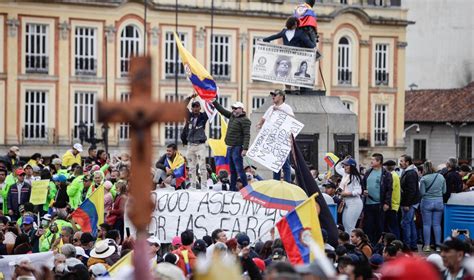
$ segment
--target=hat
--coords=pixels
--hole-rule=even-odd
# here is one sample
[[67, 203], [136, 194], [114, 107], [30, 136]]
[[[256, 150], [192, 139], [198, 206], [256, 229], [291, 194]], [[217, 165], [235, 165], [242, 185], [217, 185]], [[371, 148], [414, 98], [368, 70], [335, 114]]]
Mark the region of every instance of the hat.
[[248, 236], [244, 233], [241, 233], [236, 236], [237, 242], [241, 247], [245, 247], [249, 245], [250, 244], [250, 240]]
[[383, 257], [379, 254], [374, 254], [370, 257], [369, 262], [370, 264], [374, 266], [379, 266], [383, 264], [384, 262], [384, 261]]
[[165, 262], [163, 262], [156, 265], [156, 267], [155, 272], [159, 279], [168, 279], [181, 280], [185, 280], [186, 278], [184, 275], [183, 271], [177, 266], [173, 264]]
[[85, 252], [85, 251], [82, 247], [76, 246], [75, 245], [76, 252], [76, 256], [82, 256], [86, 258], [90, 258], [89, 257]]
[[51, 220], [51, 215], [49, 214], [45, 214], [44, 216], [43, 214], [42, 220], [52, 221]]
[[258, 268], [261, 272], [265, 271], [266, 267], [265, 263], [262, 259], [258, 258], [253, 258], [252, 260]]
[[197, 251], [205, 253], [206, 251], [207, 245], [205, 241], [201, 239], [199, 239], [195, 241], [193, 245], [193, 249], [197, 250]]
[[438, 254], [432, 254], [428, 256], [426, 260], [436, 266], [440, 271], [444, 271], [446, 268], [443, 263], [442, 257]]
[[156, 237], [154, 236], [150, 236], [147, 240], [148, 243], [155, 245], [155, 244], [159, 246], [161, 245], [161, 244], [160, 240]]
[[173, 246], [182, 245], [181, 238], [180, 236], [175, 236], [172, 240], [172, 244]]
[[16, 169], [15, 173], [18, 177], [19, 176], [23, 174], [25, 174], [25, 172], [22, 168], [18, 168], [19, 169]]
[[83, 244], [84, 245], [89, 243], [95, 241], [95, 239], [92, 235], [92, 234], [88, 232], [85, 232], [81, 235], [80, 240], [81, 244]]
[[286, 95], [285, 91], [284, 91], [280, 89], [277, 89], [269, 93], [272, 95], [277, 95], [286, 96]]
[[61, 174], [57, 174], [52, 177], [52, 181], [57, 182], [62, 182], [62, 183], [67, 181], [67, 177], [65, 175]]
[[201, 105], [199, 101], [194, 101], [193, 103], [192, 101], [191, 107], [200, 107]]
[[11, 146], [9, 150], [14, 153], [15, 153], [16, 156], [19, 156], [20, 154], [20, 150], [18, 146]]
[[395, 166], [397, 165], [395, 161], [393, 160], [388, 160], [384, 162], [383, 165], [384, 166]]
[[281, 259], [284, 255], [285, 256], [284, 250], [280, 248], [275, 248], [272, 253], [272, 259], [275, 260]]
[[452, 238], [450, 239], [445, 241], [441, 246], [441, 250], [446, 251], [451, 250], [467, 252], [467, 244], [463, 241], [457, 238]]
[[343, 166], [344, 165], [357, 167], [357, 162], [352, 158], [348, 158], [342, 161]]
[[23, 219], [23, 224], [29, 224], [27, 225], [32, 224], [34, 223], [34, 221], [33, 217], [29, 216], [24, 216]]
[[73, 148], [80, 152], [84, 151], [83, 150], [83, 146], [79, 143], [75, 143], [73, 146]]
[[38, 173], [36, 172], [41, 172], [41, 168], [38, 166], [34, 166], [32, 167], [33, 171], [33, 172]]
[[90, 266], [89, 270], [91, 274], [95, 277], [101, 277], [108, 276], [108, 272], [105, 266], [101, 263], [97, 263], [91, 266]]
[[23, 168], [24, 169], [29, 168], [27, 167], [32, 168], [33, 168], [31, 164], [28, 163], [24, 165]]
[[430, 264], [426, 261], [420, 258], [416, 257], [400, 257], [384, 264], [381, 269], [380, 273], [383, 275], [381, 279], [439, 279], [439, 274], [436, 270], [434, 266]]
[[240, 108], [244, 109], [244, 104], [241, 102], [236, 102], [230, 107], [233, 108]]
[[79, 259], [73, 258], [67, 258], [65, 263], [67, 268], [68, 268], [68, 271], [72, 271], [75, 266], [78, 265], [83, 265], [83, 264]]
[[55, 165], [60, 164], [58, 165], [62, 164], [62, 160], [60, 158], [56, 158], [52, 160], [52, 164]]
[[91, 249], [90, 256], [92, 257], [100, 259], [104, 259], [110, 256], [114, 253], [116, 249], [115, 246], [109, 244], [107, 240], [102, 240], [97, 242], [92, 250]]

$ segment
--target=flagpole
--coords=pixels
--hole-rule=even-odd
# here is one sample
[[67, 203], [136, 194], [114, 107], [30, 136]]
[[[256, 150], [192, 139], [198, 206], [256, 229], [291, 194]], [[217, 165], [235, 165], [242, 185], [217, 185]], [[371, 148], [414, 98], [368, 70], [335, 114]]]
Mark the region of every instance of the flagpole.
[[[174, 57], [175, 85], [175, 102], [179, 102], [178, 97], [179, 99], [178, 92], [178, 72], [179, 68], [178, 63], [178, 59], [177, 46], [174, 51]], [[176, 0], [175, 5], [175, 32], [178, 37], [179, 37], [178, 30], [178, 0]], [[179, 123], [175, 122], [175, 142], [174, 140], [176, 147], [178, 144], [178, 136], [179, 138], [178, 124]]]
[[146, 56], [147, 45], [146, 47], [147, 39], [147, 12], [148, 0], [144, 0], [144, 37], [143, 41], [144, 47], [144, 53]]
[[[212, 62], [213, 52], [212, 43], [213, 43], [214, 15], [214, 0], [211, 0], [211, 25], [210, 44], [210, 52], [211, 50], [210, 59], [210, 75], [213, 76], [213, 60]], [[211, 134], [212, 130], [211, 126], [211, 122], [209, 122], [209, 138], [211, 138]], [[211, 158], [211, 149], [209, 145], [208, 149], [208, 153], [209, 161]], [[216, 121], [219, 122], [219, 121], [220, 120]]]

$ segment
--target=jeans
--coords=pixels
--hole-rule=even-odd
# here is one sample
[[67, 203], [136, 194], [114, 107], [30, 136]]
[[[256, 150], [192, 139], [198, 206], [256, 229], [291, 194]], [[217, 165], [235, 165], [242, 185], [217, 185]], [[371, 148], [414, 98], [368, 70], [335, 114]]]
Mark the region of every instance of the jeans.
[[384, 212], [380, 203], [378, 204], [366, 204], [364, 207], [364, 231], [367, 235], [369, 239], [372, 244], [376, 244], [380, 238], [383, 230], [384, 220]]
[[397, 211], [393, 210], [389, 210], [385, 212], [385, 228], [386, 232], [389, 232], [395, 235], [398, 240], [400, 239], [400, 231], [399, 224], [398, 215]]
[[241, 154], [242, 150], [242, 146], [231, 146], [227, 148], [227, 158], [229, 159], [229, 163], [231, 176], [230, 187], [230, 191], [238, 191], [236, 187], [237, 179], [238, 175], [239, 176], [244, 187], [248, 186], [247, 178], [245, 172], [243, 168], [243, 158]]
[[289, 183], [291, 183], [291, 171], [290, 158], [288, 157], [284, 163], [281, 169], [278, 173], [274, 172], [273, 173], [273, 179], [279, 181], [280, 181], [281, 177], [281, 171], [283, 171], [284, 175], [284, 180]]
[[433, 227], [434, 234], [435, 238], [435, 243], [437, 246], [441, 244], [441, 223], [442, 215], [444, 210], [444, 206], [442, 197], [438, 198], [440, 199], [435, 199], [431, 200], [427, 199], [423, 199], [421, 202], [421, 209], [423, 224], [423, 233], [424, 245], [429, 246], [431, 242], [431, 227]]
[[410, 206], [408, 211], [405, 211], [402, 206], [402, 219], [401, 224], [403, 236], [403, 242], [411, 249], [417, 249], [417, 233], [415, 224], [414, 220], [415, 208], [412, 206]]

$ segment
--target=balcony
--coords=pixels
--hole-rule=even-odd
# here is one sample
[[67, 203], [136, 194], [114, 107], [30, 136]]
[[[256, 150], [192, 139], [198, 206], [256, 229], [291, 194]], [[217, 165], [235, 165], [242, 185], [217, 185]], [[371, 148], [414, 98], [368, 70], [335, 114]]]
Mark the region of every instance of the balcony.
[[388, 86], [389, 84], [389, 74], [387, 71], [383, 70], [376, 70], [375, 73], [375, 82], [376, 86]]
[[352, 77], [352, 73], [350, 70], [344, 69], [346, 70], [338, 70], [338, 84], [341, 85], [351, 85]]
[[387, 146], [388, 142], [388, 132], [382, 131], [376, 131], [374, 135], [374, 145], [377, 146]]
[[47, 128], [39, 126], [30, 126], [22, 128], [21, 140], [21, 144], [26, 145], [41, 145], [54, 144], [55, 142], [55, 129], [53, 128]]
[[49, 68], [49, 60], [47, 56], [39, 55], [27, 55], [25, 58], [26, 67], [25, 71], [29, 74], [48, 74]]

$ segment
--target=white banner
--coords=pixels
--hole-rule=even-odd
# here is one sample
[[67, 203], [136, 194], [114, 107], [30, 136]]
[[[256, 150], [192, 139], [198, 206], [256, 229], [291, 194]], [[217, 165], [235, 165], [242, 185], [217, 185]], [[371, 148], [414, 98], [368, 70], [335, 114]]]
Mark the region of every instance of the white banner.
[[309, 88], [313, 88], [315, 83], [316, 49], [302, 48], [293, 47], [281, 45], [276, 45], [263, 42], [257, 42], [255, 46], [255, 51], [252, 70], [252, 79], [275, 83], [279, 83]]
[[[151, 193], [151, 198], [155, 203], [155, 207], [148, 230], [150, 234], [159, 238], [161, 242], [167, 243], [171, 243], [173, 237], [178, 236], [186, 229], [191, 229], [197, 238], [201, 238], [205, 235], [211, 235], [212, 231], [219, 228], [226, 231], [228, 238], [234, 237], [238, 232], [246, 232], [252, 242], [259, 237], [263, 240], [268, 240], [270, 237], [269, 232], [274, 226], [275, 222], [279, 221], [287, 212], [283, 210], [268, 209], [257, 204], [243, 199], [240, 192], [220, 191], [209, 191], [205, 192], [197, 191], [189, 191], [157, 190]], [[134, 229], [126, 214], [125, 223], [125, 229], [129, 228], [132, 235], [136, 234]]]
[[31, 254], [13, 255], [3, 255], [0, 261], [0, 272], [3, 273], [4, 279], [11, 279], [12, 275], [14, 271], [14, 265], [17, 261], [22, 259], [26, 257], [30, 260], [33, 266], [34, 267], [39, 269], [42, 265], [52, 269], [54, 265], [54, 255], [52, 251], [51, 252], [35, 253]]
[[291, 151], [291, 133], [296, 137], [305, 125], [282, 111], [276, 110], [271, 115], [271, 116], [265, 123], [247, 152], [246, 156], [277, 173], [282, 167]]

